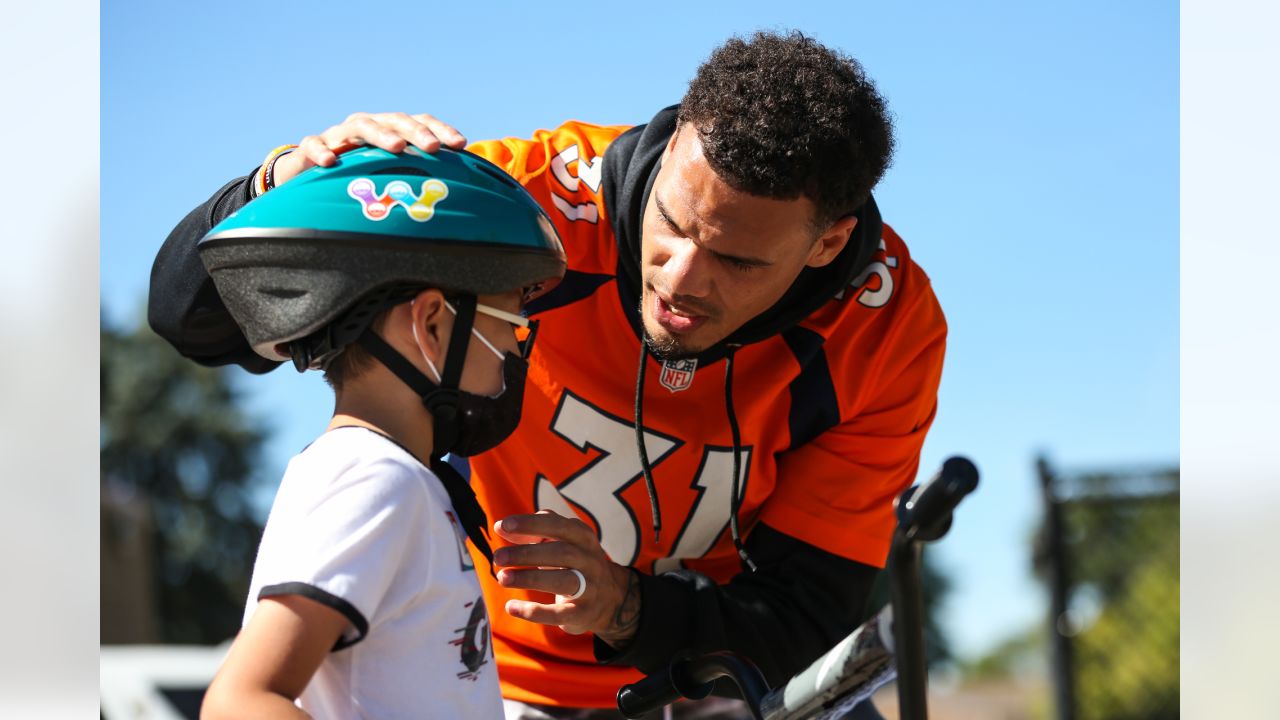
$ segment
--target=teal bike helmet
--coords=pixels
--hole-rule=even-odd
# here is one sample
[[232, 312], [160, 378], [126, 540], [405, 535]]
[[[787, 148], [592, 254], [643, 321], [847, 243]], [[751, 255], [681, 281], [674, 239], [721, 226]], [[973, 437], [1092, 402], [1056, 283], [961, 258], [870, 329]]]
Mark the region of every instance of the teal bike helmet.
[[198, 251], [224, 303], [257, 354], [273, 360], [293, 359], [299, 370], [322, 367], [361, 334], [380, 308], [404, 298], [405, 289], [431, 287], [466, 295], [494, 294], [523, 289], [532, 297], [548, 290], [563, 276], [567, 262], [560, 240], [547, 215], [517, 182], [492, 163], [471, 153], [443, 148], [431, 155], [411, 148], [399, 155], [371, 147], [344, 152], [334, 167], [314, 167], [252, 201], [213, 228], [198, 244]]
[[[531, 196], [500, 168], [469, 152], [442, 149], [431, 155], [412, 149], [398, 155], [378, 149], [362, 148], [340, 154], [335, 167], [314, 167], [254, 200], [213, 228], [198, 244], [199, 253], [225, 305], [256, 352], [272, 360], [292, 359], [297, 370], [322, 369], [352, 343], [361, 345], [417, 393], [434, 419], [434, 443], [429, 465], [445, 487], [467, 535], [483, 554], [493, 560], [487, 537], [488, 522], [467, 481], [441, 457], [448, 452], [466, 456], [494, 446], [518, 424], [526, 363], [508, 352], [503, 363], [504, 391], [495, 398], [482, 398], [459, 390], [478, 295], [524, 290], [529, 298], [548, 290], [566, 272], [565, 252], [551, 222]], [[457, 315], [439, 384], [432, 382], [368, 326], [382, 308], [407, 300], [424, 287], [436, 287], [455, 299]]]

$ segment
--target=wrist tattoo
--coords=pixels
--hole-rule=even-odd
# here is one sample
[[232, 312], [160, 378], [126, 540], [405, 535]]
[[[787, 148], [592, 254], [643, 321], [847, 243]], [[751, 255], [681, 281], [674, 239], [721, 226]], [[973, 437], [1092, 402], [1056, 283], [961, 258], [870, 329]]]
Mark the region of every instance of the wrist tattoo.
[[598, 634], [600, 638], [615, 648], [620, 649], [629, 644], [638, 626], [640, 618], [640, 584], [636, 571], [628, 569], [628, 585], [622, 601], [613, 615], [606, 630]]

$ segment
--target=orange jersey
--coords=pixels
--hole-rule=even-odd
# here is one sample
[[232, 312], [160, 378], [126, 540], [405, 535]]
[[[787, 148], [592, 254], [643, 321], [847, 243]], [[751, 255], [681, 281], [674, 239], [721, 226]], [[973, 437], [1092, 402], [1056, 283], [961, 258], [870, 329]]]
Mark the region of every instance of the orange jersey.
[[[732, 488], [733, 442], [726, 414], [724, 359], [697, 366], [648, 359], [643, 416], [647, 450], [660, 502], [663, 532], [656, 542], [634, 433], [636, 372], [641, 342], [629, 323], [616, 285], [618, 250], [601, 192], [604, 149], [627, 128], [570, 122], [532, 138], [479, 142], [468, 148], [501, 166], [526, 187], [550, 215], [564, 242], [570, 272], [561, 291], [572, 300], [538, 313], [541, 325], [531, 360], [520, 428], [497, 449], [472, 459], [473, 486], [491, 521], [544, 508], [579, 517], [595, 529], [612, 560], [654, 574], [685, 567], [724, 583], [742, 570], [728, 530]], [[741, 431], [740, 520], [744, 535], [760, 522], [828, 552], [876, 567], [884, 565], [894, 524], [892, 499], [913, 481], [924, 436], [934, 416], [946, 334], [945, 321], [925, 273], [913, 263], [904, 242], [886, 224], [880, 249], [867, 269], [842, 292], [797, 325], [736, 351], [732, 402]], [[502, 608], [513, 597], [549, 602], [549, 594], [502, 589], [487, 572], [481, 572], [504, 696], [521, 701], [576, 707], [612, 707], [618, 687], [640, 677], [635, 669], [598, 664], [590, 637], [509, 617]]]

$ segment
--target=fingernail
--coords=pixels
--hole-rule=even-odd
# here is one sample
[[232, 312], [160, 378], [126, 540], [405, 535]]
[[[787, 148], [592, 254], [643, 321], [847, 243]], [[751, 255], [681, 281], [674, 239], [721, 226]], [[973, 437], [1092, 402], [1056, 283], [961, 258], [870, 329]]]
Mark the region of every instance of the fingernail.
[[500, 549], [494, 552], [494, 562], [500, 565], [505, 565], [507, 562], [509, 553], [504, 549]]

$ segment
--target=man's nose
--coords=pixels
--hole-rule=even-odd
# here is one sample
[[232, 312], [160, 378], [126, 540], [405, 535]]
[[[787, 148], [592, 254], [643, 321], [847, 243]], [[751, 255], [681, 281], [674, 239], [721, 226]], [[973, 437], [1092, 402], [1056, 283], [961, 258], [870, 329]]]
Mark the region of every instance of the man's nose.
[[697, 297], [708, 297], [711, 293], [712, 283], [710, 269], [707, 264], [710, 259], [710, 255], [689, 239], [679, 239], [668, 243], [667, 250], [668, 256], [662, 264], [663, 274], [667, 285], [666, 290], [673, 295]]

